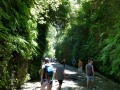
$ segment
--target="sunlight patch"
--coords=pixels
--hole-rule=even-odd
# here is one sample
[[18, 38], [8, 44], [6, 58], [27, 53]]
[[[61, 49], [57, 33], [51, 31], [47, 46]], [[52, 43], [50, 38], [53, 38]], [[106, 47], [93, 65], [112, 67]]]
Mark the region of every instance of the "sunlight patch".
[[69, 70], [65, 70], [65, 73], [73, 74], [77, 74], [77, 72]]

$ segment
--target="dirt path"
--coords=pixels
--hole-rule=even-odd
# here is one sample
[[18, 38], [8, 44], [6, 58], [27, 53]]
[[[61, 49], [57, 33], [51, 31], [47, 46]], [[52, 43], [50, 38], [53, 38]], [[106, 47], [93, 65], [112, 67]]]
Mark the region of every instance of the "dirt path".
[[[107, 79], [101, 75], [97, 74], [95, 76], [95, 86], [97, 87], [92, 88], [94, 87], [86, 88], [86, 76], [84, 72], [81, 74], [80, 75], [77, 71], [77, 68], [76, 68], [66, 65], [65, 70], [65, 74], [66, 72], [67, 76], [66, 80], [63, 81], [62, 90], [120, 90], [120, 85], [117, 84]], [[28, 82], [23, 85], [22, 85], [20, 90], [40, 90], [40, 83], [39, 81], [37, 82]], [[58, 84], [57, 80], [55, 80], [54, 79], [53, 84], [52, 90], [57, 90]], [[53, 67], [54, 65], [54, 70], [57, 64], [56, 63], [52, 63]]]

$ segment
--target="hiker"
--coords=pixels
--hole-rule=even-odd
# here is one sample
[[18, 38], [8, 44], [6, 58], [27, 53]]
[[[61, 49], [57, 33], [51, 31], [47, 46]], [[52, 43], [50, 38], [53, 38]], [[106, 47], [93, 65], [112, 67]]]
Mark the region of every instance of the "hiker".
[[94, 72], [93, 61], [91, 60], [89, 60], [87, 66], [86, 64], [86, 69], [87, 81], [87, 88], [89, 85], [91, 80], [93, 86], [94, 78]]
[[57, 65], [55, 75], [56, 80], [57, 79], [59, 83], [58, 90], [61, 90], [62, 83], [65, 78], [64, 65], [65, 64], [61, 62], [61, 63]]
[[44, 90], [47, 85], [47, 90], [51, 90], [53, 81], [52, 78], [53, 80], [53, 67], [49, 62], [49, 58], [45, 58], [45, 63], [42, 67], [41, 74], [41, 90]]
[[64, 58], [61, 62], [64, 66], [65, 67], [66, 62]]
[[78, 72], [82, 73], [82, 62], [79, 57], [78, 62]]
[[75, 58], [73, 58], [72, 63], [73, 67], [75, 67], [76, 62]]

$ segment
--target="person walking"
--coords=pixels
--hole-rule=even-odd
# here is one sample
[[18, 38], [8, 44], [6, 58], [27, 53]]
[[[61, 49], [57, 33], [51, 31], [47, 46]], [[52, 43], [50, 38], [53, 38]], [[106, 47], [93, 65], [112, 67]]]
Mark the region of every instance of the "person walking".
[[65, 78], [64, 65], [65, 64], [61, 62], [61, 63], [57, 65], [55, 75], [56, 80], [57, 79], [59, 83], [58, 90], [61, 90], [61, 88], [63, 81]]
[[52, 89], [53, 77], [53, 67], [49, 62], [49, 58], [45, 58], [45, 63], [42, 67], [41, 74], [40, 73], [41, 81], [41, 89], [39, 90], [44, 90], [47, 85], [47, 90], [51, 90]]
[[93, 86], [94, 78], [94, 72], [93, 61], [91, 60], [89, 60], [87, 66], [86, 64], [86, 69], [87, 81], [87, 88], [89, 85], [91, 80]]
[[76, 62], [75, 57], [74, 59], [73, 57], [72, 64], [74, 68], [76, 64]]
[[78, 62], [78, 72], [82, 73], [82, 62], [79, 57]]
[[63, 58], [61, 62], [64, 66], [65, 67], [66, 62], [64, 58]]

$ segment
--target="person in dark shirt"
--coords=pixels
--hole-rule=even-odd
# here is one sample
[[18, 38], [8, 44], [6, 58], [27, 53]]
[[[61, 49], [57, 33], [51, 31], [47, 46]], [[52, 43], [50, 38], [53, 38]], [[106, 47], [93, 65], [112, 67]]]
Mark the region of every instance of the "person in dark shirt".
[[64, 66], [62, 62], [60, 63], [62, 64], [58, 64], [56, 68], [55, 78], [57, 79], [59, 83], [58, 90], [61, 90], [61, 88], [63, 81], [65, 78]]
[[76, 63], [76, 61], [74, 57], [72, 61], [72, 66], [75, 67]]
[[86, 64], [86, 69], [87, 81], [87, 88], [89, 86], [89, 82], [92, 81], [92, 85], [93, 85], [94, 77], [94, 72], [93, 61], [91, 60], [89, 60], [87, 66]]
[[64, 66], [65, 67], [66, 62], [64, 58], [63, 58], [61, 62]]

